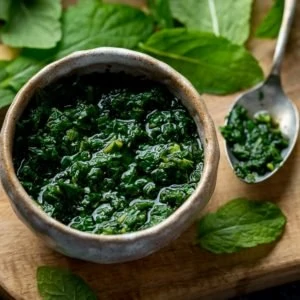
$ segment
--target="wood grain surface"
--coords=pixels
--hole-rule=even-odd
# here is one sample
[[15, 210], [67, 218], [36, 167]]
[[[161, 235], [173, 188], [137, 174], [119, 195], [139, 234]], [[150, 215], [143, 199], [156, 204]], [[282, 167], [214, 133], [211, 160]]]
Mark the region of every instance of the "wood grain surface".
[[[223, 299], [276, 285], [300, 278], [300, 144], [298, 139], [295, 150], [283, 168], [267, 182], [255, 185], [248, 185], [239, 181], [232, 172], [224, 155], [223, 139], [219, 136], [221, 154], [216, 191], [204, 212], [212, 211], [232, 198], [243, 197], [273, 201], [281, 207], [288, 220], [284, 234], [279, 242], [246, 250], [230, 255], [213, 255], [199, 248], [194, 244], [196, 231], [194, 225], [171, 244], [162, 250], [146, 258], [129, 263], [110, 265], [99, 265], [67, 258], [49, 249], [18, 220], [11, 208], [6, 195], [0, 186], [0, 287], [0, 298], [9, 295], [16, 299], [39, 299], [36, 284], [36, 268], [41, 265], [61, 266], [69, 269], [84, 278], [97, 293], [100, 299]], [[297, 14], [283, 67], [282, 81], [286, 92], [300, 109], [300, 6], [298, 2]], [[223, 124], [225, 115], [236, 95], [221, 97], [203, 95], [204, 99], [217, 127]], [[252, 40], [248, 46], [260, 62], [265, 72], [269, 71], [274, 47], [274, 41]], [[253, 11], [258, 21], [272, 1], [257, 1]]]

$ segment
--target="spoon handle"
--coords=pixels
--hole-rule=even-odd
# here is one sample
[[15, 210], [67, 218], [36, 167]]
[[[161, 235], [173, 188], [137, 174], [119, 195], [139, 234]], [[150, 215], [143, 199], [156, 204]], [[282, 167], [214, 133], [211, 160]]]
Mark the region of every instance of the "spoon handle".
[[275, 52], [273, 58], [273, 63], [271, 71], [272, 76], [273, 75], [279, 75], [282, 61], [286, 46], [288, 38], [289, 33], [291, 28], [295, 12], [296, 6], [296, 0], [285, 0], [283, 17], [276, 45]]

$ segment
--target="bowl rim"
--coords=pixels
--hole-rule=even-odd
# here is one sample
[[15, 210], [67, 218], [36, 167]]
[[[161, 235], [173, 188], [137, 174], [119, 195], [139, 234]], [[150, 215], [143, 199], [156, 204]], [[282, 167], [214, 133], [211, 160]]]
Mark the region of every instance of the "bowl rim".
[[[131, 50], [121, 48], [107, 47], [101, 47], [94, 49], [75, 52], [44, 67], [29, 80], [27, 82], [16, 95], [7, 112], [0, 135], [2, 142], [0, 146], [0, 158], [1, 162], [0, 171], [1, 180], [4, 188], [9, 196], [11, 202], [18, 206], [11, 194], [17, 195], [28, 212], [40, 220], [46, 225], [54, 228], [58, 231], [64, 234], [75, 236], [79, 238], [95, 242], [107, 242], [128, 243], [128, 241], [143, 239], [146, 237], [152, 237], [176, 223], [177, 219], [185, 215], [191, 217], [194, 209], [200, 206], [204, 207], [209, 201], [198, 196], [209, 185], [215, 185], [215, 179], [218, 167], [220, 152], [216, 134], [214, 124], [203, 101], [198, 93], [191, 83], [181, 74], [165, 63], [145, 54]], [[137, 231], [120, 234], [107, 235], [85, 232], [74, 229], [47, 215], [35, 202], [25, 190], [17, 177], [13, 164], [12, 155], [15, 126], [19, 118], [22, 114], [30, 101], [25, 105], [21, 113], [19, 113], [20, 107], [30, 90], [43, 78], [55, 70], [62, 68], [67, 64], [72, 64], [73, 60], [81, 59], [91, 55], [98, 55], [122, 57], [128, 59], [139, 60], [149, 66], [154, 66], [168, 76], [191, 96], [197, 102], [196, 115], [201, 117], [201, 121], [203, 126], [201, 140], [204, 151], [204, 166], [201, 178], [195, 190], [189, 198], [168, 217], [161, 222], [149, 228]], [[199, 132], [199, 125], [193, 117], [196, 125]]]

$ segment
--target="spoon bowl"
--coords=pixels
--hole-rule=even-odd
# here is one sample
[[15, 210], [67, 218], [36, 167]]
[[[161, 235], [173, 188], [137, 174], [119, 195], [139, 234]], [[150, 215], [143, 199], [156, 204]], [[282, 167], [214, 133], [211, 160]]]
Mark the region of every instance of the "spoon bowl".
[[[264, 82], [258, 85], [251, 90], [239, 96], [231, 108], [229, 114], [238, 105], [244, 107], [248, 112], [248, 116], [252, 118], [257, 114], [264, 111], [268, 112], [272, 118], [279, 126], [279, 128], [284, 137], [288, 138], [289, 142], [289, 146], [281, 152], [282, 160], [273, 171], [271, 171], [261, 176], [257, 175], [254, 181], [250, 182], [255, 183], [261, 182], [272, 176], [286, 161], [294, 148], [298, 136], [299, 128], [299, 114], [297, 108], [285, 94], [282, 87], [280, 77], [280, 69], [289, 33], [291, 28], [296, 6], [296, 0], [285, 0], [284, 12], [274, 55], [272, 68], [270, 74]], [[231, 151], [229, 146], [225, 140], [226, 147], [225, 147], [228, 159], [231, 166], [234, 170], [234, 166], [238, 161]], [[242, 178], [238, 177], [241, 180], [250, 183]]]
[[[272, 171], [262, 176], [257, 176], [255, 182], [256, 183], [263, 181], [272, 176], [285, 162], [291, 153], [297, 140], [299, 129], [299, 114], [297, 108], [284, 92], [281, 85], [281, 81], [279, 76], [271, 74], [264, 83], [260, 84], [251, 90], [237, 98], [231, 109], [231, 110], [237, 105], [244, 107], [248, 112], [248, 117], [253, 118], [258, 112], [266, 111], [270, 114], [275, 122], [279, 124], [279, 128], [284, 137], [288, 138], [290, 144], [282, 152], [283, 161]], [[232, 168], [238, 161], [232, 153], [227, 143], [226, 144], [226, 150], [227, 156]]]

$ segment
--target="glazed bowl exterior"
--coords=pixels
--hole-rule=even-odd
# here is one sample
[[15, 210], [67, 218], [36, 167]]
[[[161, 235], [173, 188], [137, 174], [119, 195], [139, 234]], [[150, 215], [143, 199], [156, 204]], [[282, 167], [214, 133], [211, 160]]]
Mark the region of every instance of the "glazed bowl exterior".
[[[179, 236], [194, 220], [210, 199], [215, 187], [219, 157], [219, 149], [214, 126], [203, 101], [189, 81], [168, 65], [147, 55], [126, 49], [104, 47], [91, 50], [77, 52], [49, 65], [44, 68], [28, 81], [16, 96], [7, 113], [2, 129], [0, 140], [0, 173], [3, 186], [9, 197], [12, 208], [20, 219], [38, 236], [49, 246], [59, 252], [68, 256], [88, 261], [100, 263], [113, 263], [129, 261], [144, 257], [160, 249]], [[202, 177], [194, 193], [170, 216], [162, 222], [148, 229], [130, 233], [115, 235], [98, 235], [79, 231], [71, 228], [48, 216], [25, 191], [16, 175], [13, 164], [13, 144], [16, 124], [36, 91], [63, 77], [73, 74], [85, 74], [95, 72], [103, 73], [109, 71], [114, 73], [123, 72], [136, 76], [143, 76], [149, 79], [163, 84], [176, 96], [180, 99], [182, 103], [187, 109], [197, 125], [197, 130], [204, 148], [204, 167]]]

